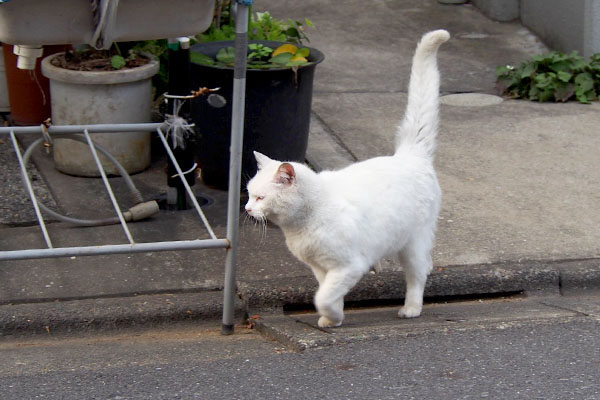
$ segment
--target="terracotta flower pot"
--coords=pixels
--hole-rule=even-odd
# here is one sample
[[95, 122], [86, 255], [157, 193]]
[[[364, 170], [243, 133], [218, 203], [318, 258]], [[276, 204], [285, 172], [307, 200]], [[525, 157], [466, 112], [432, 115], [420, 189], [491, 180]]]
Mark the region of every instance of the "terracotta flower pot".
[[[33, 71], [25, 70], [21, 70], [16, 67], [17, 63], [17, 57], [13, 52], [13, 45], [2, 44], [7, 82], [8, 96], [10, 105], [11, 117], [11, 122], [15, 125], [38, 125], [51, 116], [49, 81], [41, 72], [41, 58], [36, 63], [36, 67]], [[65, 51], [66, 45], [52, 45], [48, 46], [44, 46], [44, 54], [47, 55]]]

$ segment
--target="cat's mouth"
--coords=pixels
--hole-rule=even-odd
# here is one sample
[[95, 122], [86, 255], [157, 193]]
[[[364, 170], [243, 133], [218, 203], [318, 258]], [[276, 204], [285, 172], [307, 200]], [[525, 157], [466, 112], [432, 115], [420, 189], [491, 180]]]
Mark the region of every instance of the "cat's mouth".
[[266, 221], [266, 217], [262, 213], [254, 211], [255, 210], [249, 210], [251, 211], [246, 211], [246, 214], [256, 220], [261, 221]]

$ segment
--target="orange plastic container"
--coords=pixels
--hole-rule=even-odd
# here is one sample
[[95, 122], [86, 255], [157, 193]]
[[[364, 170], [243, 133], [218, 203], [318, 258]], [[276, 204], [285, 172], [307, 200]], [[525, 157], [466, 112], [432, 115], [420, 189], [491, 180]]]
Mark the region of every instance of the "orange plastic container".
[[[17, 57], [13, 52], [13, 45], [2, 44], [4, 56], [7, 83], [8, 95], [11, 112], [11, 122], [15, 125], [38, 125], [51, 116], [49, 82], [47, 78], [42, 75], [40, 66], [42, 58], [37, 59], [35, 70], [30, 71], [17, 69]], [[64, 45], [50, 45], [44, 47], [44, 56], [64, 51], [70, 46]]]

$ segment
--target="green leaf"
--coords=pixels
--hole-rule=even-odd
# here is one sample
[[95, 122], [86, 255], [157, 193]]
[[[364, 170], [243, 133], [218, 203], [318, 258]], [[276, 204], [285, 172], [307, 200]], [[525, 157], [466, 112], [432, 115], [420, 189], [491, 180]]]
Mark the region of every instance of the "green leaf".
[[520, 74], [521, 79], [527, 78], [531, 78], [531, 77], [536, 70], [538, 66], [534, 63], [529, 63], [525, 65], [522, 67]]
[[572, 63], [566, 60], [562, 60], [553, 63], [549, 65], [549, 68], [553, 71], [558, 73], [559, 72], [568, 72], [571, 68]]
[[584, 73], [581, 73], [576, 76], [574, 81], [576, 86], [578, 90], [580, 89], [586, 92], [594, 88], [594, 82], [593, 78], [591, 74], [587, 72], [582, 72]]
[[284, 31], [284, 33], [289, 37], [295, 38], [299, 38], [301, 37], [299, 32], [297, 28], [293, 27], [291, 27]]
[[545, 89], [551, 87], [553, 84], [553, 80], [552, 76], [547, 73], [541, 73], [543, 74], [539, 74], [534, 77], [535, 85], [537, 88], [541, 89]]
[[572, 74], [569, 73], [564, 71], [558, 71], [557, 76], [559, 80], [566, 83], [567, 82], [569, 82], [572, 77]]
[[576, 96], [577, 100], [581, 103], [588, 104], [590, 103], [585, 93], [577, 93], [576, 91]]
[[235, 60], [235, 49], [232, 47], [224, 47], [226, 48], [221, 48], [218, 52], [216, 56], [217, 61], [219, 61], [225, 64], [233, 64]]
[[588, 65], [584, 59], [578, 57], [578, 59], [574, 61], [573, 62], [571, 68], [572, 71], [575, 72], [579, 72], [584, 71], [587, 66]]
[[119, 69], [123, 68], [126, 64], [126, 62], [125, 58], [119, 55], [116, 55], [111, 58], [111, 64], [113, 68], [118, 70]]
[[270, 61], [271, 63], [276, 64], [283, 66], [290, 62], [290, 61], [293, 56], [291, 53], [281, 53], [276, 56], [271, 58]]
[[304, 57], [307, 58], [310, 54], [310, 49], [306, 48], [301, 48], [296, 52], [296, 56]]
[[216, 64], [215, 60], [211, 57], [207, 55], [200, 53], [192, 51], [190, 53], [190, 58], [191, 62], [203, 65], [214, 65]]

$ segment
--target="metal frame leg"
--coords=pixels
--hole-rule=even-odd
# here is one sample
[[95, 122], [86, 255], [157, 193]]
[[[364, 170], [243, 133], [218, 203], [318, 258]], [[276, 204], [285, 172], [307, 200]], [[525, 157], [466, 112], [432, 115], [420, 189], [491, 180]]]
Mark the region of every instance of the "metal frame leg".
[[224, 295], [222, 329], [222, 335], [230, 335], [234, 333], [234, 317], [236, 286], [236, 275], [239, 225], [239, 211], [241, 176], [241, 167], [244, 119], [247, 46], [248, 40], [247, 32], [248, 26], [248, 5], [238, 3], [236, 19], [235, 60], [232, 107], [232, 124], [231, 137], [229, 183], [229, 195], [227, 225], [227, 238], [230, 242], [230, 246], [227, 250], [225, 270]]

